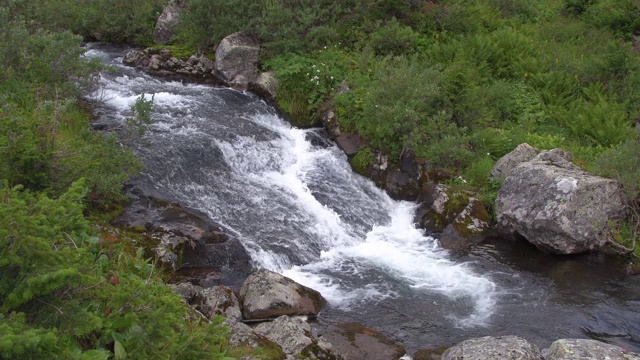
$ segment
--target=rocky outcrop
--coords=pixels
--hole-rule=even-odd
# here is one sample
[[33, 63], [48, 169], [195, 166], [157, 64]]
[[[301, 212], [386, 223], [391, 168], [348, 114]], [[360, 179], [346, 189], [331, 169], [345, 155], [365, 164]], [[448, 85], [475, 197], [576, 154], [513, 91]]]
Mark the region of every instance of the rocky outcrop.
[[153, 42], [160, 44], [170, 44], [173, 36], [175, 35], [175, 29], [179, 22], [180, 15], [184, 7], [187, 0], [170, 0], [167, 6], [164, 7], [163, 11], [157, 20], [155, 26], [153, 33]]
[[620, 347], [594, 340], [586, 339], [562, 339], [554, 342], [548, 350], [545, 357], [548, 360], [579, 360], [583, 359], [606, 360], [640, 360], [640, 355], [626, 350]]
[[490, 337], [485, 337], [470, 339], [466, 340], [450, 348], [444, 352], [441, 358], [443, 360], [457, 360], [461, 359], [468, 360], [483, 360], [490, 359], [513, 360], [542, 360], [540, 352], [538, 348], [524, 339], [514, 336]]
[[543, 251], [560, 254], [572, 254], [599, 249], [608, 241], [603, 232], [609, 221], [620, 219], [624, 214], [624, 196], [621, 185], [616, 181], [592, 175], [559, 156], [554, 152], [542, 152], [530, 161], [521, 163], [506, 178], [497, 196], [496, 203], [496, 214], [499, 227], [503, 233], [520, 234]]
[[498, 160], [490, 172], [490, 177], [495, 178], [503, 178], [509, 175], [510, 172], [517, 166], [522, 163], [533, 159], [540, 151], [526, 143], [524, 143], [517, 146], [515, 149]]
[[373, 329], [369, 328], [357, 323], [344, 323], [331, 328], [319, 336], [333, 346], [333, 353], [345, 359], [354, 360], [385, 360], [400, 359], [405, 353], [404, 347], [396, 343], [381, 333]]
[[454, 250], [463, 250], [476, 243], [482, 242], [490, 229], [490, 216], [482, 203], [478, 200], [474, 198], [469, 198], [469, 202], [467, 205], [444, 230], [439, 240], [441, 246], [447, 249]]
[[173, 57], [169, 51], [165, 49], [147, 48], [143, 50], [132, 49], [127, 51], [123, 58], [123, 64], [141, 68], [150, 73], [155, 75], [168, 76], [188, 76], [197, 79], [214, 80], [214, 69], [215, 65], [213, 61], [209, 59], [204, 55], [200, 54], [193, 55], [186, 60]]
[[215, 70], [215, 76], [225, 85], [240, 89], [247, 89], [250, 83], [255, 81], [258, 76], [258, 56], [260, 49], [259, 43], [250, 37], [241, 32], [237, 32], [226, 37], [221, 41], [216, 51]]
[[326, 304], [326, 300], [316, 291], [299, 284], [288, 278], [274, 272], [266, 270], [260, 270], [253, 273], [246, 279], [241, 288], [239, 294], [242, 305], [242, 312], [244, 320], [258, 320], [273, 319], [283, 315], [299, 315], [315, 317]]
[[194, 267], [203, 266], [225, 268], [231, 271], [248, 268], [250, 259], [244, 248], [237, 239], [228, 237], [221, 229], [211, 223], [205, 218], [194, 212], [167, 201], [146, 195], [137, 188], [129, 192], [132, 202], [120, 216], [114, 221], [114, 225], [128, 227], [142, 234], [147, 239], [147, 243], [142, 245], [149, 251], [148, 255], [156, 257], [162, 264], [172, 269], [180, 267]]

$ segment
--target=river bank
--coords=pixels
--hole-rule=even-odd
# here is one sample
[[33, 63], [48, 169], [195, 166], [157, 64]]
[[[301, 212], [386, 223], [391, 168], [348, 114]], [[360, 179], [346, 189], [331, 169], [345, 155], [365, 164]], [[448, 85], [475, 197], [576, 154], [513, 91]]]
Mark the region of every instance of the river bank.
[[[378, 328], [393, 339], [405, 343], [409, 351], [417, 350], [428, 344], [435, 346], [448, 346], [470, 337], [492, 334], [517, 334], [544, 347], [557, 338], [591, 336], [633, 347], [635, 330], [632, 319], [638, 316], [633, 311], [635, 282], [617, 269], [605, 258], [582, 256], [563, 259], [548, 255], [532, 256], [533, 251], [522, 244], [502, 241], [480, 245], [466, 255], [443, 254], [457, 271], [451, 279], [456, 284], [468, 270], [489, 279], [497, 285], [495, 303], [487, 308], [490, 313], [485, 324], [464, 327], [459, 321], [469, 317], [469, 304], [473, 306], [475, 296], [452, 298], [432, 290], [416, 287], [415, 277], [431, 266], [429, 259], [419, 256], [408, 263], [401, 250], [397, 252], [399, 263], [391, 262], [394, 248], [381, 247], [387, 251], [379, 256], [368, 251], [384, 245], [384, 233], [370, 233], [373, 225], [357, 225], [359, 220], [355, 221], [351, 226], [361, 227], [373, 247], [366, 249], [367, 240], [348, 251], [335, 253], [341, 256], [351, 253], [353, 262], [334, 263], [323, 272], [343, 265], [347, 270], [360, 263], [366, 264], [356, 279], [337, 276], [334, 281], [338, 284], [352, 286], [351, 293], [366, 295], [367, 285], [378, 284], [379, 288], [369, 288], [371, 297], [351, 304], [339, 304], [345, 290], [337, 287], [332, 305], [330, 286], [319, 289], [329, 300], [330, 306], [321, 314], [320, 323], [333, 324], [353, 320]], [[263, 235], [279, 222], [301, 230], [307, 227], [296, 227], [308, 204], [298, 209], [278, 206], [264, 208], [264, 214], [283, 214], [274, 218], [275, 223], [258, 223], [255, 211], [256, 200], [262, 202], [276, 195], [250, 196], [247, 203], [251, 210], [242, 210], [237, 195], [227, 189], [215, 190], [202, 188], [207, 184], [233, 185], [235, 171], [247, 174], [258, 164], [274, 166], [272, 161], [282, 156], [268, 156], [264, 150], [277, 148], [275, 140], [286, 136], [278, 120], [255, 117], [255, 106], [262, 107], [259, 99], [237, 91], [196, 86], [193, 91], [205, 94], [207, 109], [216, 104], [226, 111], [238, 111], [243, 115], [232, 117], [223, 113], [203, 117], [202, 110], [187, 107], [193, 105], [188, 84], [170, 83], [163, 85], [160, 81], [150, 78], [152, 89], [145, 88], [140, 80], [133, 80], [138, 92], [127, 90], [120, 96], [113, 87], [111, 106], [119, 113], [126, 110], [127, 99], [132, 99], [139, 93], [156, 93], [157, 107], [166, 109], [177, 104], [179, 108], [158, 117], [149, 132], [169, 137], [173, 143], [182, 146], [170, 151], [171, 156], [153, 153], [169, 145], [158, 139], [147, 138], [137, 150], [152, 158], [153, 169], [147, 169], [137, 181], [145, 184], [154, 192], [191, 208], [203, 208], [194, 202], [197, 198], [210, 200], [215, 193], [231, 196], [229, 209], [208, 209], [211, 218], [222, 212], [246, 217], [249, 212], [251, 218], [225, 224], [230, 234], [256, 241], [256, 235], [247, 235], [254, 231]], [[304, 254], [299, 250], [277, 254], [284, 248], [285, 239], [304, 239], [306, 235], [288, 233], [292, 228], [266, 237], [267, 243], [249, 245], [249, 249], [260, 255], [254, 261], [273, 265], [285, 259], [284, 274], [313, 287], [314, 277], [294, 275], [305, 273], [304, 261], [319, 250], [311, 250]], [[323, 206], [342, 212], [341, 219], [350, 219], [363, 209], [380, 207], [376, 205], [360, 206], [351, 210], [350, 202], [320, 190], [341, 188], [331, 182], [328, 187], [310, 185], [314, 199], [322, 199]], [[250, 137], [263, 142], [258, 153], [248, 153], [246, 149], [224, 148], [212, 142], [209, 136], [234, 139], [235, 143], [246, 143]], [[412, 265], [410, 277], [397, 279], [392, 268], [403, 263]], [[396, 225], [413, 223], [409, 206], [396, 221]], [[378, 190], [352, 175], [347, 175], [371, 194], [378, 194]], [[432, 241], [427, 237], [406, 250], [415, 251], [425, 246], [432, 249]], [[191, 182], [190, 180], [207, 179], [210, 172], [222, 174], [224, 181]], [[312, 130], [294, 130], [295, 136], [303, 141]], [[324, 154], [341, 152], [336, 147], [314, 148]], [[238, 160], [239, 170], [232, 170], [228, 165], [229, 155]], [[343, 156], [339, 154], [340, 171], [351, 171]], [[214, 132], [200, 134], [199, 126], [212, 124]], [[224, 101], [209, 96], [222, 93], [229, 98]], [[179, 186], [180, 176], [189, 176], [189, 182]], [[231, 126], [237, 126], [241, 134], [231, 136]], [[190, 193], [197, 196], [187, 201], [181, 197]], [[593, 279], [593, 286], [576, 286]], [[211, 201], [211, 205], [224, 206], [224, 201]], [[574, 272], [569, 264], [583, 264]], [[185, 169], [196, 170], [194, 175], [185, 174]], [[406, 237], [398, 240], [397, 246], [408, 241]], [[271, 246], [273, 253], [266, 253], [266, 246]], [[150, 148], [144, 149], [144, 143], [152, 143]], [[245, 230], [240, 230], [243, 224], [251, 226]], [[132, 72], [126, 78], [137, 79]], [[175, 95], [170, 95], [169, 88], [175, 89]], [[204, 143], [208, 150], [198, 149]], [[532, 265], [527, 259], [538, 259]], [[314, 149], [313, 145], [303, 145], [308, 149]], [[167, 165], [177, 165], [173, 171]], [[621, 286], [629, 290], [620, 293]], [[536, 311], [522, 311], [525, 307]], [[277, 186], [285, 186], [290, 180]]]

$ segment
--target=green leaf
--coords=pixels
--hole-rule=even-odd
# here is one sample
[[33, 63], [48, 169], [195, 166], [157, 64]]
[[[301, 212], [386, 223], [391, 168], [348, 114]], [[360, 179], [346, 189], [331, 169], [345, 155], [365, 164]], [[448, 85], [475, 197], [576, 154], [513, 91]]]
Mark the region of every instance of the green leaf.
[[114, 349], [115, 359], [118, 360], [124, 360], [127, 358], [127, 354], [121, 342], [115, 339], [114, 344]]
[[110, 357], [110, 352], [106, 350], [101, 349], [99, 350], [89, 350], [83, 353], [82, 356], [82, 360], [106, 360]]

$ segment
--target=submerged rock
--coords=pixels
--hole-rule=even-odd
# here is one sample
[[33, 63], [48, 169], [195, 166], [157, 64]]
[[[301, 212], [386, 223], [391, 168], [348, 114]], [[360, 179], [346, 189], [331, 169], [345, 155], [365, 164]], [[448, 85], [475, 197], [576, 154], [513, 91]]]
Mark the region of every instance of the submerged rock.
[[322, 308], [326, 305], [326, 301], [319, 292], [299, 284], [288, 278], [268, 270], [260, 270], [251, 274], [245, 281], [240, 289], [239, 296], [242, 303], [242, 312], [244, 320], [258, 320], [273, 319], [283, 315], [300, 315], [316, 317]]
[[488, 337], [475, 338], [466, 340], [450, 348], [444, 352], [441, 358], [443, 360], [485, 360], [489, 359], [512, 360], [543, 360], [538, 348], [524, 339], [514, 336]]
[[381, 333], [358, 323], [345, 323], [332, 328], [319, 336], [333, 346], [333, 353], [345, 359], [354, 360], [385, 360], [400, 359], [405, 353], [404, 347], [396, 343]]
[[543, 251], [560, 254], [573, 254], [598, 249], [604, 245], [608, 240], [604, 233], [609, 221], [622, 218], [624, 214], [624, 195], [621, 184], [614, 180], [592, 175], [561, 157], [555, 152], [542, 152], [530, 161], [520, 164], [505, 180], [497, 196], [496, 203], [496, 214], [499, 226], [503, 232], [520, 234]]
[[546, 360], [579, 360], [583, 359], [604, 360], [640, 360], [640, 355], [626, 350], [620, 347], [595, 340], [585, 339], [563, 339], [553, 342], [547, 353]]

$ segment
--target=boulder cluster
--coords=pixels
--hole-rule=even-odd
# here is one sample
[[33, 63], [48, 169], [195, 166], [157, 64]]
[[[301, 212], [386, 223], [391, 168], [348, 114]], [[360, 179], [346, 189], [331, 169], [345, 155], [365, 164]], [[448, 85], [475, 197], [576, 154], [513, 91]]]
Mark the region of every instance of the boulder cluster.
[[241, 32], [237, 32], [224, 38], [217, 47], [215, 54], [215, 58], [211, 59], [212, 55], [195, 54], [186, 59], [174, 57], [168, 49], [147, 48], [142, 50], [132, 49], [126, 52], [123, 58], [123, 64], [130, 66], [139, 67], [152, 74], [164, 76], [187, 76], [192, 79], [197, 79], [216, 82], [240, 90], [252, 90], [268, 100], [274, 100], [276, 93], [276, 81], [272, 72], [260, 72], [258, 66], [258, 56], [260, 49], [259, 43], [255, 40]]
[[247, 346], [252, 348], [260, 347], [276, 354], [274, 358], [289, 359], [301, 358], [316, 359], [373, 359], [398, 359], [404, 355], [405, 349], [377, 331], [356, 323], [339, 324], [320, 331], [313, 329], [307, 320], [315, 318], [326, 304], [326, 300], [317, 292], [277, 273], [266, 270], [260, 270], [249, 275], [242, 285], [237, 295], [229, 288], [222, 286], [205, 288], [188, 283], [172, 285], [173, 290], [180, 295], [193, 307], [207, 318], [217, 315], [224, 316], [231, 332], [230, 345], [238, 347]]

